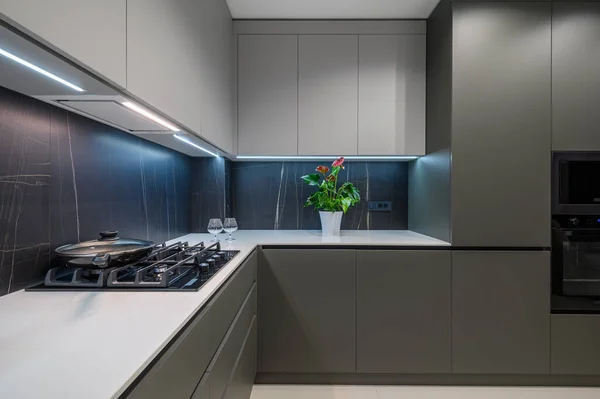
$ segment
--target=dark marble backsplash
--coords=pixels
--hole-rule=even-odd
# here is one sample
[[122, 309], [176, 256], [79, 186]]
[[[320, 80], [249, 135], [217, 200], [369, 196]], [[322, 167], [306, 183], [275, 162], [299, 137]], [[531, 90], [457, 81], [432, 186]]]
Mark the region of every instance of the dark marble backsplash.
[[209, 157], [211, 158], [195, 158], [193, 161], [193, 177], [191, 185], [192, 204], [191, 219], [192, 232], [197, 233], [207, 232], [208, 221], [212, 218], [219, 218], [224, 221], [225, 218], [230, 216], [232, 208], [231, 183], [231, 167], [232, 163], [229, 159]]
[[187, 234], [191, 227], [190, 185], [192, 169], [192, 158], [91, 120], [0, 87], [0, 248], [2, 256], [0, 263], [0, 295], [23, 288], [42, 279], [52, 260], [52, 249], [60, 245], [96, 238], [100, 230], [115, 229], [120, 231], [120, 235], [148, 239], [159, 242]]
[[[234, 162], [232, 166], [232, 214], [237, 220], [240, 229], [320, 229], [319, 213], [312, 208], [305, 208], [304, 204], [307, 198], [316, 189], [307, 185], [301, 180], [301, 176], [314, 172], [319, 163], [307, 162]], [[399, 162], [345, 162], [346, 169], [340, 173], [340, 181], [352, 181], [361, 193], [361, 202], [344, 216], [341, 229], [368, 230], [407, 229], [408, 217], [408, 164]], [[375, 201], [392, 201], [392, 212], [368, 212], [368, 200]]]
[[[306, 185], [299, 177], [314, 171], [319, 163], [293, 162], [234, 162], [221, 158], [192, 158], [75, 114], [0, 87], [0, 296], [39, 282], [54, 262], [53, 250], [57, 246], [96, 238], [100, 230], [119, 230], [121, 236], [147, 239], [160, 242], [192, 232], [205, 232], [209, 218], [236, 217], [240, 229], [320, 229], [319, 212], [303, 206], [306, 199], [315, 189]], [[345, 214], [342, 229], [406, 229], [408, 217], [408, 164], [396, 162], [347, 162], [340, 179], [352, 181], [361, 192], [362, 202]], [[392, 201], [392, 212], [367, 212], [368, 200]]]

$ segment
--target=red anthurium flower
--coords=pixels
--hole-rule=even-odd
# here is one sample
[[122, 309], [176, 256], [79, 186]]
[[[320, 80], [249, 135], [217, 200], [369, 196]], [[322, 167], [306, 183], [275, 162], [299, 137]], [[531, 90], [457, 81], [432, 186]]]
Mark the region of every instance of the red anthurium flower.
[[329, 171], [329, 168], [325, 166], [318, 166], [316, 169], [316, 171], [320, 173], [325, 174]]
[[326, 180], [329, 181], [333, 181], [335, 180], [335, 176], [332, 174], [328, 176], [327, 176]]
[[333, 162], [332, 166], [335, 167], [339, 167], [340, 165], [343, 169], [344, 157], [341, 157], [339, 158]]

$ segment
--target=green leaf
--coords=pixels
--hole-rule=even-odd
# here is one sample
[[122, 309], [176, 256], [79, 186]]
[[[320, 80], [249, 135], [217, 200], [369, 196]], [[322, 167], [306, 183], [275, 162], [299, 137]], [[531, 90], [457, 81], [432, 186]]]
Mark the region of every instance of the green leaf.
[[341, 200], [341, 204], [343, 212], [346, 213], [351, 205], [352, 205], [352, 199], [350, 198], [344, 198]]
[[313, 174], [311, 174], [303, 176], [300, 178], [303, 180], [308, 184], [311, 186], [319, 185], [318, 184], [320, 177], [320, 175], [316, 173]]

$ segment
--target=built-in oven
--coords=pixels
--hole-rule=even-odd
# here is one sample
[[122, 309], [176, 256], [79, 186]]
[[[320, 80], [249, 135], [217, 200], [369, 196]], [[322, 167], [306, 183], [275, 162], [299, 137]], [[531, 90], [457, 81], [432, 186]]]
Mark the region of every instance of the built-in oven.
[[600, 214], [600, 153], [584, 152], [554, 152], [552, 159], [552, 215], [587, 215]]
[[564, 215], [554, 216], [553, 221], [552, 248], [552, 275], [553, 293], [566, 296], [595, 297], [600, 297], [600, 214], [596, 215]]

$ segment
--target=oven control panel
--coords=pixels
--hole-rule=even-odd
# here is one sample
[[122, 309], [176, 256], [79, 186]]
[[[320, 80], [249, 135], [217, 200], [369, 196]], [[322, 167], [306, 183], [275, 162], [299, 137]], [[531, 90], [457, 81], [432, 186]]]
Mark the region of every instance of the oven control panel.
[[555, 215], [553, 218], [553, 227], [558, 228], [585, 229], [600, 229], [600, 215]]

